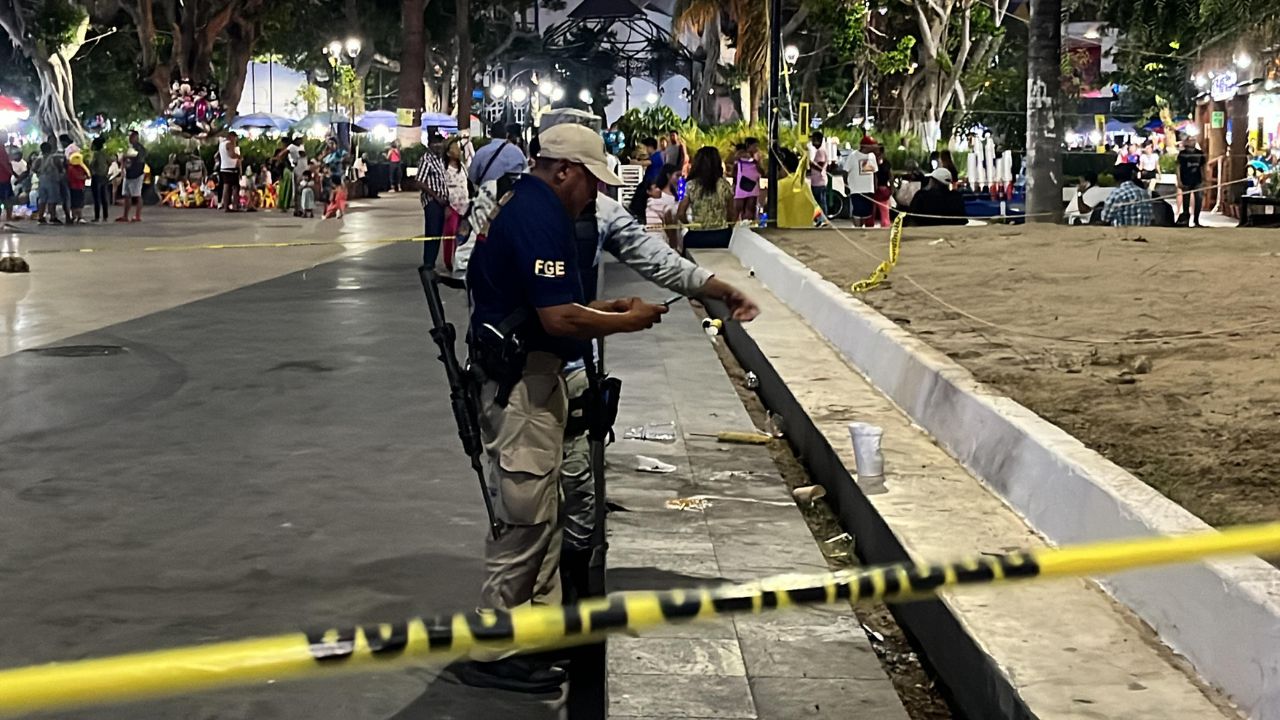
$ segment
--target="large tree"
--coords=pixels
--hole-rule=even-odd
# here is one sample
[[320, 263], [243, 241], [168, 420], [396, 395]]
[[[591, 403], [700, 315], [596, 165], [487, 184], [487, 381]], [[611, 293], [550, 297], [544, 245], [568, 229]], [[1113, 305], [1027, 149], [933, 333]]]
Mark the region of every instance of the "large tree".
[[707, 58], [704, 72], [708, 75], [698, 83], [699, 91], [711, 90], [706, 83], [714, 81], [714, 72], [718, 68], [721, 27], [732, 31], [734, 50], [734, 64], [747, 79], [749, 97], [742, 111], [753, 121], [758, 119], [760, 102], [765, 95], [769, 37], [766, 3], [758, 0], [677, 0], [674, 15], [676, 30], [691, 30], [701, 35], [703, 50]]
[[214, 83], [215, 79], [215, 52], [220, 41], [226, 43], [226, 73], [220, 93], [223, 105], [230, 116], [234, 115], [244, 84], [247, 70], [267, 7], [266, 0], [120, 0], [120, 6], [129, 16], [140, 47], [140, 68], [144, 85], [155, 109], [160, 111], [167, 107], [171, 98], [171, 82], [185, 79], [196, 84]]
[[53, 136], [66, 133], [82, 142], [84, 133], [75, 117], [74, 79], [70, 63], [85, 40], [88, 24], [88, 15], [83, 8], [65, 0], [0, 0], [0, 24], [17, 50], [31, 62], [40, 85], [36, 116], [39, 126], [46, 135]]

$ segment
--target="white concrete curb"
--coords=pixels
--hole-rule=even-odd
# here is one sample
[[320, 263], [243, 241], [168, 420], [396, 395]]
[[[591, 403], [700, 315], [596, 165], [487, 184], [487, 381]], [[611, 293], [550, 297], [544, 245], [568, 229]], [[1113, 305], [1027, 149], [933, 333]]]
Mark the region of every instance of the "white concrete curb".
[[[1034, 528], [1053, 543], [1062, 544], [1141, 535], [1178, 533], [1209, 529], [1204, 522], [1065, 432], [1014, 401], [977, 382], [968, 371], [825, 279], [748, 228], [736, 227], [729, 250], [773, 292], [838, 349], [852, 365], [972, 473], [986, 483]], [[1099, 580], [1106, 589], [1155, 628], [1164, 642], [1191, 661], [1203, 678], [1224, 690], [1252, 719], [1280, 719], [1280, 570], [1255, 557], [1154, 571], [1132, 572]]]

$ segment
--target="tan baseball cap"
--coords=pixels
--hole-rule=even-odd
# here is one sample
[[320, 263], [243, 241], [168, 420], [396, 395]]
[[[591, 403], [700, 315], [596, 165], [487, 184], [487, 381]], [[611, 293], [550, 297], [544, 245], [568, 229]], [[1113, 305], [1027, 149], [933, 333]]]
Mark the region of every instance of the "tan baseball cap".
[[539, 156], [545, 158], [566, 160], [582, 164], [598, 181], [611, 186], [620, 186], [624, 183], [608, 166], [604, 141], [599, 134], [587, 127], [573, 123], [564, 123], [552, 127], [539, 133], [538, 138], [540, 147]]

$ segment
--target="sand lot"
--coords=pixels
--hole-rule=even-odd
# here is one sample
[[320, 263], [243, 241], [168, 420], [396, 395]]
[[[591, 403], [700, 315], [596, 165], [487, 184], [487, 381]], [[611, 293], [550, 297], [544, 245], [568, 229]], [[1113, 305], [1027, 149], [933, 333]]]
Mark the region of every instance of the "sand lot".
[[[1052, 226], [992, 226], [907, 229], [899, 263], [888, 283], [862, 296], [866, 302], [971, 370], [977, 378], [998, 388], [1213, 524], [1280, 519], [1280, 282], [1280, 229], [1123, 229]], [[866, 276], [887, 251], [886, 231], [782, 230], [768, 235], [782, 248], [843, 288]]]

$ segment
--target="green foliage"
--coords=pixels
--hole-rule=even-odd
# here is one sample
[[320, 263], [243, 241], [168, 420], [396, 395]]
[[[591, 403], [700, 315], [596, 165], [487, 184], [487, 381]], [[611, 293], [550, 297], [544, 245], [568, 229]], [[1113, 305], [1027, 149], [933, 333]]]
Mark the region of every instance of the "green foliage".
[[337, 105], [343, 108], [350, 109], [354, 107], [361, 91], [360, 82], [355, 70], [348, 65], [343, 64], [331, 69], [333, 76], [332, 92]]
[[657, 137], [674, 129], [682, 129], [686, 123], [670, 108], [661, 104], [644, 109], [634, 108], [620, 117], [617, 122], [619, 130], [625, 134], [626, 140], [624, 154], [629, 156], [646, 136]]
[[88, 119], [100, 114], [119, 123], [129, 124], [155, 117], [155, 111], [139, 89], [137, 78], [138, 55], [136, 38], [133, 33], [117, 32], [109, 34], [93, 43], [86, 44], [71, 64], [75, 85], [75, 111], [80, 117]]
[[294, 99], [293, 103], [299, 112], [308, 115], [316, 112], [320, 99], [320, 88], [313, 84], [308, 83], [299, 87]]
[[[1162, 153], [1159, 158], [1159, 172], [1166, 174], [1172, 174], [1177, 172], [1177, 154], [1166, 154]], [[1276, 177], [1280, 177], [1279, 173]]]
[[87, 12], [82, 6], [68, 0], [43, 0], [38, 6], [28, 30], [48, 51], [52, 52], [74, 41], [80, 25], [87, 17]]
[[427, 150], [426, 146], [421, 143], [402, 147], [401, 151], [402, 163], [408, 173], [412, 174], [414, 170]]
[[837, 58], [843, 62], [860, 59], [866, 47], [866, 32], [867, 6], [863, 0], [810, 0], [811, 26], [823, 28], [825, 41], [826, 34], [830, 32], [830, 44]]
[[910, 69], [913, 55], [912, 51], [917, 41], [914, 36], [907, 35], [899, 38], [897, 45], [894, 49], [882, 52], [875, 56], [874, 63], [878, 71], [883, 75], [905, 72]]

